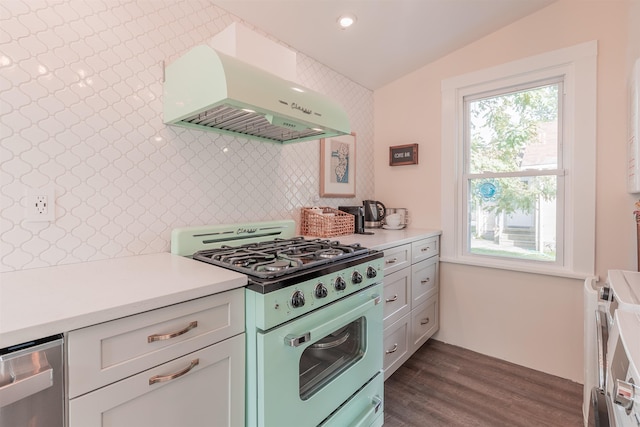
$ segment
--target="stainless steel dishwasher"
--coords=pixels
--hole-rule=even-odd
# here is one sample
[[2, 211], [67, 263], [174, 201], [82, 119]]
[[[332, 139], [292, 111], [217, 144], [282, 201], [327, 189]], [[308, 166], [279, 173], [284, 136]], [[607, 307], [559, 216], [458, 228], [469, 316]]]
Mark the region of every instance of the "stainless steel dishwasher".
[[1, 349], [0, 350], [0, 426], [63, 427], [64, 423], [63, 335], [57, 335]]

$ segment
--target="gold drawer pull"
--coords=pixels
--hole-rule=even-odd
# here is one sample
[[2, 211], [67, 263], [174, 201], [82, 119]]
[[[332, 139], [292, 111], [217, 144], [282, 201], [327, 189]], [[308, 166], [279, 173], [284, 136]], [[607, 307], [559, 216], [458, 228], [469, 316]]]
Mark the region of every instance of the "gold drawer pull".
[[148, 336], [148, 343], [151, 343], [157, 341], [167, 340], [184, 334], [198, 326], [198, 321], [192, 321], [188, 326], [181, 330], [173, 333], [165, 334], [156, 334]]
[[387, 303], [397, 301], [398, 297], [398, 296], [396, 293], [393, 297], [385, 300]]
[[399, 260], [396, 258], [391, 258], [393, 259], [386, 260], [385, 263], [388, 264], [393, 264], [397, 262]]
[[421, 325], [425, 325], [429, 323], [430, 319], [428, 317], [423, 319], [422, 319], [420, 323]]
[[190, 365], [184, 369], [175, 373], [163, 376], [159, 375], [154, 376], [149, 379], [149, 385], [152, 385], [156, 383], [164, 382], [172, 380], [180, 377], [184, 375], [190, 371], [199, 364], [199, 358], [198, 358], [191, 361]]
[[430, 282], [430, 278], [426, 278], [426, 279], [421, 280], [421, 284], [426, 284]]
[[421, 249], [422, 252], [425, 252], [430, 250], [430, 247], [428, 246], [426, 247]]
[[397, 351], [398, 347], [397, 343], [396, 343], [391, 350], [386, 350], [386, 354], [391, 354]]

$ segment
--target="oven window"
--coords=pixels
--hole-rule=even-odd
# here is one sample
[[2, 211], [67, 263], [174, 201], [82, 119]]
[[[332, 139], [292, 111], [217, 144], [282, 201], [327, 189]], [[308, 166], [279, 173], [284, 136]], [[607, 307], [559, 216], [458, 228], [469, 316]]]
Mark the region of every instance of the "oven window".
[[306, 400], [312, 396], [339, 375], [363, 357], [366, 346], [366, 318], [362, 317], [342, 327], [310, 345], [301, 355], [299, 366], [299, 377], [300, 383], [299, 390], [301, 399]]

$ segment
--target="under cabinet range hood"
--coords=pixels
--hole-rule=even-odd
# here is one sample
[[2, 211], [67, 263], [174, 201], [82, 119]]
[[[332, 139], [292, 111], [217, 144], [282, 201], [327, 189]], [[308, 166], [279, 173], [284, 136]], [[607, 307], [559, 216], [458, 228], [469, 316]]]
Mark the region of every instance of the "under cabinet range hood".
[[219, 52], [206, 45], [199, 45], [166, 67], [164, 87], [164, 120], [166, 124], [211, 131], [270, 142], [287, 143], [317, 139], [350, 133], [350, 125], [345, 111], [335, 102], [323, 95], [281, 78], [233, 57]]

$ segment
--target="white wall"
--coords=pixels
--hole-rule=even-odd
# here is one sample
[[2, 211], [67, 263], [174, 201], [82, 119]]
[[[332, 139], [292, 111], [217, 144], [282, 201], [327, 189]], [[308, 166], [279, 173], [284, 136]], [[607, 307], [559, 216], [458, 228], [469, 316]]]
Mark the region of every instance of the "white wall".
[[[12, 0], [2, 2], [0, 28], [0, 117], [0, 272], [132, 255], [168, 251], [171, 229], [182, 226], [293, 218], [298, 221], [301, 206], [355, 204], [373, 196], [373, 93], [299, 52], [296, 58], [299, 83], [332, 97], [346, 108], [353, 131], [357, 132], [356, 199], [319, 199], [319, 141], [310, 141], [285, 146], [166, 126], [162, 123], [162, 61], [169, 62], [195, 45], [203, 43], [238, 19], [206, 0], [172, 0], [168, 1], [108, 0]], [[26, 189], [49, 185], [55, 187], [56, 219], [53, 223], [25, 223]]]
[[634, 61], [640, 57], [640, 0], [631, 0], [628, 17], [628, 52], [627, 56], [628, 62], [628, 70], [630, 71], [633, 65]]
[[[409, 207], [414, 225], [439, 229], [441, 223], [440, 208], [441, 80], [457, 75], [591, 40], [599, 40], [598, 72], [596, 273], [603, 279], [610, 268], [636, 269], [635, 226], [632, 216], [634, 197], [626, 193], [626, 158], [627, 90], [627, 28], [640, 26], [639, 18], [629, 19], [629, 3], [624, 1], [590, 1], [560, 0], [548, 7], [465, 47], [375, 92], [375, 132], [376, 198], [389, 205]], [[441, 328], [436, 338], [453, 344], [576, 381], [582, 382], [583, 338], [582, 281], [576, 280], [443, 263], [441, 267]], [[415, 142], [420, 143], [420, 164], [415, 166], [388, 167], [388, 146]]]

